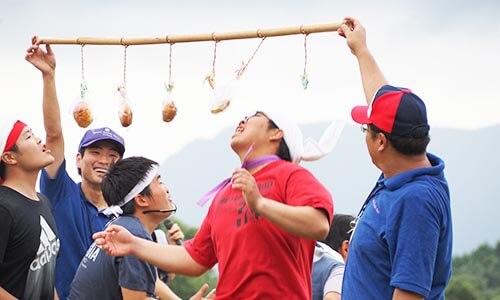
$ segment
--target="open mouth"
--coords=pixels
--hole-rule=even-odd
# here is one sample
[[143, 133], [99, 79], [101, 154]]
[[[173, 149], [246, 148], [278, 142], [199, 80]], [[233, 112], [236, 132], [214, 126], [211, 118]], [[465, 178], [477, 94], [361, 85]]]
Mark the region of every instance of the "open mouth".
[[108, 173], [108, 169], [100, 168], [94, 168], [94, 171], [99, 174], [102, 175], [106, 175]]

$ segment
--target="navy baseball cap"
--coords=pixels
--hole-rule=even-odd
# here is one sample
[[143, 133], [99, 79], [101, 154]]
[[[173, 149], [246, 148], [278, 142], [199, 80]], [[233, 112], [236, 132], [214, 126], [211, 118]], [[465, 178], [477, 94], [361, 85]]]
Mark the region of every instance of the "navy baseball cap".
[[124, 156], [123, 155], [125, 151], [125, 146], [124, 139], [118, 134], [109, 128], [105, 127], [99, 128], [87, 130], [84, 135], [79, 145], [78, 151], [100, 141], [107, 141], [113, 143], [117, 146], [120, 156]]
[[357, 106], [352, 109], [351, 114], [353, 120], [360, 124], [372, 124], [384, 132], [397, 136], [418, 138], [427, 136], [430, 128], [427, 119], [426, 107], [423, 101], [409, 89], [385, 85], [380, 88], [375, 95], [373, 100], [369, 106]]

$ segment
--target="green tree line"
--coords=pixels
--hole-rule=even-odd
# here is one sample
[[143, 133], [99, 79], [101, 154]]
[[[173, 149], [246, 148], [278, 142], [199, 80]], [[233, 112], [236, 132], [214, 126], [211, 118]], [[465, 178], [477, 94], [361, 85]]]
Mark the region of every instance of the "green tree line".
[[454, 258], [452, 263], [453, 265], [452, 277], [446, 291], [446, 300], [500, 300], [500, 241], [494, 246], [484, 244], [471, 253]]

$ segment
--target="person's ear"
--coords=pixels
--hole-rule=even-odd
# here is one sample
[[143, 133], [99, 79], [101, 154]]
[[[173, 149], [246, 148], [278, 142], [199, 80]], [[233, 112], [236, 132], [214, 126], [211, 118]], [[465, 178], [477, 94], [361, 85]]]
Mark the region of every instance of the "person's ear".
[[348, 240], [344, 240], [341, 245], [340, 248], [340, 253], [344, 259], [345, 262], [347, 259], [348, 254], [349, 242]]
[[147, 197], [141, 194], [139, 194], [134, 197], [134, 200], [137, 207], [145, 207], [149, 206], [149, 201], [148, 203]]
[[271, 130], [270, 139], [272, 141], [277, 141], [281, 140], [284, 136], [284, 133], [282, 129], [274, 128], [273, 129], [269, 129]]
[[377, 150], [381, 152], [387, 148], [388, 146], [388, 140], [384, 133], [380, 132], [378, 133], [377, 134], [376, 140], [377, 146]]
[[7, 151], [1, 155], [1, 160], [4, 164], [9, 165], [14, 165], [17, 161], [16, 154], [11, 151]]

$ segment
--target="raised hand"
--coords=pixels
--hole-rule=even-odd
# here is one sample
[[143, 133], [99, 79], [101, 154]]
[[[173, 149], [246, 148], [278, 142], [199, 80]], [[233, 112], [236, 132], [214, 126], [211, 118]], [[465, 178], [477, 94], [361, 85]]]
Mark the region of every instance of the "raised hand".
[[45, 47], [46, 51], [41, 48], [36, 36], [32, 37], [32, 44], [27, 50], [25, 57], [25, 59], [31, 63], [42, 72], [43, 76], [44, 75], [54, 74], [56, 66], [55, 56], [51, 48], [51, 46], [47, 44]]
[[238, 189], [242, 191], [243, 196], [247, 204], [254, 212], [258, 212], [258, 207], [260, 203], [264, 200], [260, 193], [254, 177], [249, 172], [249, 171], [243, 168], [238, 168], [233, 172], [231, 181], [233, 189]]
[[97, 246], [104, 250], [108, 254], [112, 256], [122, 256], [126, 255], [131, 254], [131, 250], [134, 237], [132, 235], [128, 230], [121, 226], [117, 225], [110, 225], [103, 231], [95, 233], [92, 237], [95, 241]]
[[180, 227], [177, 223], [174, 223], [171, 228], [167, 231], [167, 238], [170, 244], [176, 244], [176, 241], [181, 241], [181, 243], [184, 238], [184, 234]]
[[345, 17], [343, 22], [339, 29], [337, 30], [338, 34], [346, 38], [347, 43], [353, 54], [356, 55], [361, 51], [367, 48], [366, 39], [366, 33], [365, 29], [357, 19], [350, 17]]

